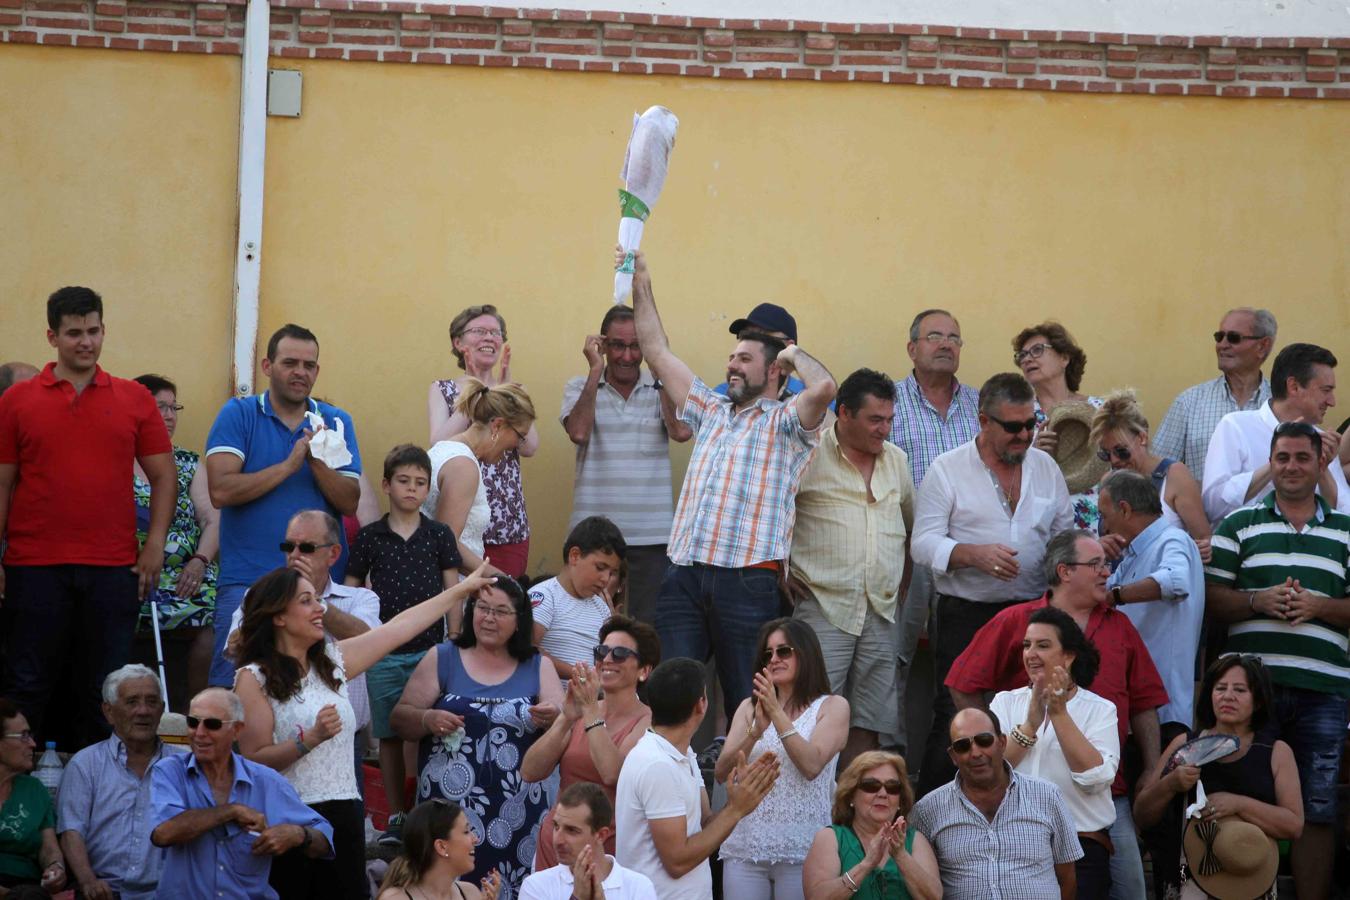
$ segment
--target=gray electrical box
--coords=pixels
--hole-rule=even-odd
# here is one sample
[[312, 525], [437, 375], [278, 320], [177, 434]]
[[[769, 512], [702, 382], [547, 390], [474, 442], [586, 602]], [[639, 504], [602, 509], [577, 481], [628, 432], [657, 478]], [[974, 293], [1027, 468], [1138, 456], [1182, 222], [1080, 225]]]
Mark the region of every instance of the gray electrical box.
[[302, 72], [293, 70], [268, 70], [267, 112], [269, 116], [278, 116], [297, 117], [301, 116]]

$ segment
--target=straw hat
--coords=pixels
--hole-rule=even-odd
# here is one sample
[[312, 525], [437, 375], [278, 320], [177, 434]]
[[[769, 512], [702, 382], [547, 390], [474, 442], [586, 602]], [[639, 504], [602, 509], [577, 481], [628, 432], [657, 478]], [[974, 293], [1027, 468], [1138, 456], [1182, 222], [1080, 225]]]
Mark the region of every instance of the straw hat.
[[1193, 819], [1188, 821], [1183, 840], [1183, 849], [1192, 880], [1207, 894], [1220, 900], [1255, 900], [1267, 894], [1275, 882], [1279, 861], [1277, 844], [1256, 826], [1232, 815], [1212, 821]]
[[1049, 415], [1047, 425], [1057, 435], [1058, 440], [1054, 456], [1064, 476], [1070, 494], [1084, 492], [1096, 485], [1107, 470], [1108, 464], [1099, 459], [1089, 439], [1092, 421], [1097, 409], [1088, 401], [1075, 401], [1057, 406]]

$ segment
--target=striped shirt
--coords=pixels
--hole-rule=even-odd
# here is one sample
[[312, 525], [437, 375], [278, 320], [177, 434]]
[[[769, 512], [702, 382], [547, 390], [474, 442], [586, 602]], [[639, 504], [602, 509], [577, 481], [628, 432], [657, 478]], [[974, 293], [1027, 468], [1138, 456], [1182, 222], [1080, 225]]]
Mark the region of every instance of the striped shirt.
[[669, 557], [675, 565], [703, 564], [727, 568], [739, 568], [788, 557], [795, 515], [795, 494], [805, 469], [819, 440], [819, 426], [808, 430], [799, 419], [795, 399], [786, 403], [762, 398], [738, 412], [728, 399], [715, 393], [696, 377], [692, 384], [680, 418], [695, 431], [695, 442], [679, 499], [669, 541]]
[[914, 374], [896, 383], [897, 401], [890, 441], [906, 451], [915, 487], [920, 485], [929, 466], [937, 456], [973, 439], [979, 431], [977, 390], [957, 383], [945, 419], [924, 396], [915, 378]]
[[1206, 456], [1211, 437], [1222, 418], [1229, 413], [1241, 410], [1256, 410], [1271, 399], [1270, 385], [1263, 375], [1257, 390], [1243, 406], [1238, 405], [1224, 376], [1195, 385], [1185, 390], [1174, 399], [1151, 442], [1152, 451], [1162, 456], [1175, 458], [1185, 463], [1197, 481], [1203, 482]]
[[[1347, 565], [1350, 561], [1350, 516], [1333, 510], [1318, 496], [1316, 517], [1299, 532], [1286, 519], [1277, 506], [1274, 492], [1262, 500], [1232, 513], [1221, 522], [1212, 537], [1212, 560], [1205, 570], [1208, 582], [1244, 591], [1256, 591], [1281, 584], [1290, 576], [1311, 593], [1347, 602]], [[1276, 684], [1350, 697], [1350, 660], [1347, 630], [1317, 619], [1295, 625], [1259, 614], [1230, 626], [1225, 650], [1261, 656]]]
[[970, 801], [960, 787], [960, 776], [917, 801], [907, 819], [931, 842], [939, 867], [946, 900], [1049, 900], [1060, 897], [1054, 865], [1074, 862], [1083, 856], [1077, 830], [1059, 788], [1049, 782], [1015, 772], [1003, 763], [1011, 781], [992, 822]]
[[[669, 440], [661, 412], [661, 399], [651, 374], [643, 369], [638, 383], [626, 399], [602, 377], [596, 390], [594, 422], [588, 441], [577, 446], [573, 503], [569, 529], [588, 516], [605, 515], [618, 526], [628, 544], [637, 546], [664, 545], [667, 541], [673, 517], [672, 473], [668, 447]], [[560, 423], [573, 411], [587, 380], [583, 375], [567, 381], [559, 418]]]
[[547, 630], [537, 647], [555, 661], [570, 665], [593, 662], [593, 648], [600, 643], [599, 630], [613, 612], [601, 596], [578, 598], [569, 593], [555, 577], [533, 586], [527, 593], [532, 607], [534, 623]]

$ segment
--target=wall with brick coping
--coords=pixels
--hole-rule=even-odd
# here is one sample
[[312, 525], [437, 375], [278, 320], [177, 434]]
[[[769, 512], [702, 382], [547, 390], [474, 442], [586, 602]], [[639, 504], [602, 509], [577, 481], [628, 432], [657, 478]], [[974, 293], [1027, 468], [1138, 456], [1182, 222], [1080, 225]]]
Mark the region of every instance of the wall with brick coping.
[[[994, 29], [937, 25], [708, 18], [645, 13], [494, 7], [365, 0], [278, 0], [272, 10], [271, 55], [280, 59], [318, 59], [723, 78], [863, 82], [968, 88], [1263, 98], [1350, 99], [1350, 37], [1252, 37]], [[138, 2], [131, 0], [0, 0], [0, 42], [172, 52], [240, 54], [243, 34], [244, 3]]]

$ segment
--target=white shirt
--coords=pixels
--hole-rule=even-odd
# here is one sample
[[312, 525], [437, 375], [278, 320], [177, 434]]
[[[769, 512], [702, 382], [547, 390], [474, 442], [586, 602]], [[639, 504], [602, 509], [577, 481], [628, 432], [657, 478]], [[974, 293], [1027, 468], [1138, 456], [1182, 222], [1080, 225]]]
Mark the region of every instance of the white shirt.
[[[981, 459], [974, 440], [936, 457], [918, 489], [911, 553], [916, 563], [932, 567], [937, 592], [977, 602], [1003, 602], [1038, 598], [1046, 592], [1046, 579], [1041, 567], [1046, 545], [1053, 535], [1074, 525], [1066, 482], [1052, 456], [1030, 447], [1021, 466], [1020, 500], [1011, 516], [991, 471]], [[1008, 583], [971, 566], [951, 571], [948, 567], [953, 549], [960, 544], [1003, 544], [1017, 550], [1018, 576]]]
[[612, 612], [601, 596], [578, 598], [570, 594], [555, 577], [532, 587], [527, 594], [532, 606], [534, 622], [547, 630], [539, 645], [539, 649], [555, 661], [571, 665], [580, 662], [593, 663], [593, 647], [600, 643], [599, 631]]
[[463, 545], [481, 558], [484, 553], [484, 535], [491, 518], [491, 509], [488, 502], [485, 481], [482, 474], [482, 466], [468, 446], [457, 440], [446, 440], [434, 444], [427, 452], [432, 464], [432, 472], [429, 493], [421, 508], [429, 518], [436, 519], [436, 509], [440, 496], [439, 476], [442, 468], [450, 459], [467, 458], [473, 462], [478, 471], [478, 482], [473, 503], [468, 512], [463, 526], [457, 537]]
[[[1212, 526], [1235, 510], [1261, 499], [1273, 489], [1273, 483], [1269, 483], [1250, 499], [1246, 496], [1254, 471], [1269, 461], [1271, 440], [1275, 429], [1280, 423], [1268, 402], [1256, 410], [1229, 413], [1221, 419], [1211, 438], [1205, 462], [1201, 501]], [[1337, 488], [1336, 510], [1350, 514], [1350, 489], [1342, 467], [1334, 460], [1330, 469]]]
[[[569, 900], [573, 895], [574, 878], [570, 867], [560, 864], [551, 868], [534, 873], [525, 879], [518, 894], [518, 900]], [[652, 881], [643, 874], [621, 867], [612, 856], [606, 856], [612, 866], [609, 876], [601, 883], [607, 900], [658, 900]]]
[[701, 831], [703, 779], [699, 771], [695, 755], [690, 749], [682, 753], [655, 731], [647, 731], [625, 758], [617, 784], [615, 805], [616, 857], [621, 864], [648, 877], [663, 900], [706, 900], [712, 896], [711, 867], [706, 859], [679, 879], [671, 878], [662, 864], [650, 827], [650, 820], [684, 816], [687, 836]]
[[[341, 585], [330, 578], [328, 584], [320, 600], [325, 604], [330, 604], [339, 610], [358, 619], [371, 628], [378, 627], [381, 623], [379, 615], [379, 597], [372, 591], [363, 587]], [[357, 731], [371, 724], [371, 714], [364, 672], [347, 682], [348, 697], [354, 712]], [[229, 638], [233, 637], [240, 627], [243, 613], [243, 602], [232, 614]], [[326, 639], [332, 641], [331, 635], [326, 635]]]
[[[1059, 788], [1078, 831], [1089, 832], [1110, 828], [1116, 817], [1111, 788], [1119, 763], [1120, 751], [1116, 705], [1102, 697], [1080, 687], [1066, 705], [1070, 717], [1090, 743], [1102, 756], [1103, 764], [1080, 772], [1071, 771], [1049, 716], [1041, 723], [1036, 744], [1027, 751], [1015, 768], [1017, 772], [1049, 781]], [[1010, 691], [998, 692], [989, 706], [1009, 734], [1014, 726], [1025, 722], [1031, 686]]]

